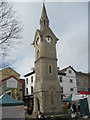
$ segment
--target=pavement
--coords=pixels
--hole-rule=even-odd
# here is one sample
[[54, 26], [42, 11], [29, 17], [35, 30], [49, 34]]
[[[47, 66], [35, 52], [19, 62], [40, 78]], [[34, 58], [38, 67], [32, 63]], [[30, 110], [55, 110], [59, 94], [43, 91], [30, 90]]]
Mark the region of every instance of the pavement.
[[[81, 117], [77, 118], [72, 118], [67, 115], [59, 115], [55, 116], [45, 116], [46, 120], [90, 120], [90, 118], [85, 118]], [[36, 120], [36, 116], [34, 115], [30, 115], [26, 114], [25, 116], [26, 120]]]

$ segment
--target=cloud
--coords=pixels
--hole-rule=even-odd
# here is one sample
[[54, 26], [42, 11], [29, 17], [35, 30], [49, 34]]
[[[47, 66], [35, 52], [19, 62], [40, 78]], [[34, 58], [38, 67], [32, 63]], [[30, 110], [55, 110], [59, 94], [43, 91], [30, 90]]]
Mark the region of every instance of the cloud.
[[[88, 59], [88, 55], [87, 51], [88, 47], [88, 3], [84, 2], [85, 3], [81, 3], [75, 2], [77, 3], [70, 2], [72, 3], [66, 2], [67, 3], [62, 2], [60, 3], [54, 2], [56, 3], [50, 2], [52, 3], [46, 3], [46, 7], [50, 22], [50, 26], [51, 28], [54, 32], [56, 36], [60, 39], [57, 44], [57, 51], [58, 61], [58, 65], [61, 68], [65, 67], [69, 65], [73, 65], [75, 68], [75, 69], [87, 72], [87, 68], [88, 64], [87, 59]], [[16, 69], [22, 75], [23, 75], [31, 70], [29, 69], [34, 66], [35, 49], [31, 44], [34, 39], [35, 32], [38, 27], [39, 29], [39, 25], [42, 7], [42, 3], [38, 2], [28, 3], [27, 2], [23, 3], [22, 2], [20, 3], [14, 3], [14, 7], [19, 15], [24, 25], [24, 29], [22, 43], [17, 50], [15, 50], [14, 54], [16, 57], [17, 62], [13, 64], [12, 67]]]
[[[34, 63], [32, 58], [28, 57], [25, 58], [18, 61], [15, 61], [17, 62], [13, 64], [13, 66], [10, 66], [17, 71], [17, 72], [21, 74], [21, 77], [24, 77], [25, 74], [30, 72], [32, 67], [34, 66]], [[15, 64], [16, 65], [14, 65], [14, 64]]]

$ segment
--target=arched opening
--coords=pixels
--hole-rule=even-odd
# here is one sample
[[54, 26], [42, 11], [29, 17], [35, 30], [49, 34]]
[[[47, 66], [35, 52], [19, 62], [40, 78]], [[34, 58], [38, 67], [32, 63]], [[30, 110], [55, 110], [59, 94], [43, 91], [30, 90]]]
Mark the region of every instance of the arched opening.
[[40, 111], [40, 103], [38, 97], [37, 100], [37, 110]]
[[49, 66], [49, 72], [51, 75], [52, 72], [52, 68], [50, 64]]
[[54, 103], [54, 94], [52, 90], [51, 92], [51, 105], [55, 104]]
[[40, 107], [39, 98], [38, 101], [38, 111], [40, 111]]

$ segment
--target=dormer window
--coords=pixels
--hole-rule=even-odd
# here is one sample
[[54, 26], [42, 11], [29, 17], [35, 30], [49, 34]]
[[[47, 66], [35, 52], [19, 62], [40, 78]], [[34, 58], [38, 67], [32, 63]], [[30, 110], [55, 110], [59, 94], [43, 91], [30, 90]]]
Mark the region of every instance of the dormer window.
[[71, 70], [67, 71], [71, 74], [72, 74], [72, 71]]
[[73, 81], [74, 80], [70, 79], [70, 83], [73, 83]]

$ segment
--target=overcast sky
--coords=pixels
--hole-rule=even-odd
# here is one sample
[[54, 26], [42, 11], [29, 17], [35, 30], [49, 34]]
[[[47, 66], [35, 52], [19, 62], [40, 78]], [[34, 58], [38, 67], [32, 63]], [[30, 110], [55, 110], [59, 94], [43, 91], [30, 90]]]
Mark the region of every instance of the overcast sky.
[[[74, 67], [76, 71], [88, 72], [88, 2], [47, 2], [45, 3], [49, 21], [50, 19], [50, 26], [52, 30], [59, 39], [59, 40], [57, 43], [57, 50], [58, 66], [61, 70], [62, 69], [70, 65]], [[15, 50], [13, 54], [15, 56], [16, 60], [16, 61], [11, 67], [13, 68], [23, 76], [24, 75], [29, 72], [30, 72], [31, 67], [35, 66], [34, 65], [35, 49], [31, 44], [33, 42], [36, 29], [39, 29], [40, 26], [39, 25], [41, 15], [42, 7], [42, 3], [40, 2], [16, 2], [12, 4], [14, 4], [14, 8], [17, 12], [17, 14], [20, 18], [24, 27], [23, 28], [23, 37], [22, 42]]]

